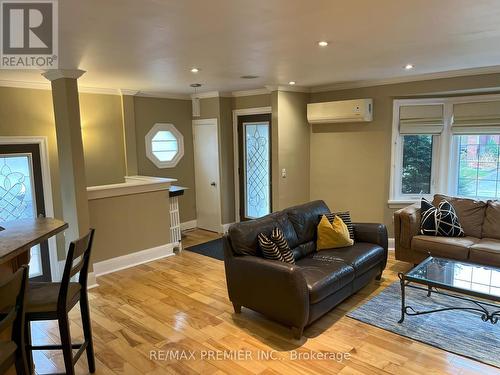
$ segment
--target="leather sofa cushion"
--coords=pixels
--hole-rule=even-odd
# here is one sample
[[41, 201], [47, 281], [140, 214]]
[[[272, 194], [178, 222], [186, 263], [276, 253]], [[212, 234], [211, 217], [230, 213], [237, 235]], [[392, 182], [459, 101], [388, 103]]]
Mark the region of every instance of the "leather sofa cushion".
[[491, 238], [484, 238], [477, 243], [471, 246], [470, 250], [470, 254], [469, 258], [471, 262], [499, 267], [500, 267], [500, 240], [495, 239]]
[[482, 230], [487, 204], [486, 202], [471, 199], [452, 197], [436, 194], [433, 201], [433, 205], [437, 207], [442, 200], [446, 200], [452, 204], [455, 209], [461, 225], [465, 232], [465, 236], [469, 236], [478, 238], [482, 238]]
[[301, 259], [310, 254], [316, 251], [316, 245], [315, 241], [310, 241], [296, 247], [292, 249], [293, 255], [294, 253], [294, 258], [296, 261]]
[[279, 227], [280, 227], [287, 242], [290, 248], [292, 249], [304, 242], [299, 241], [293, 225], [289, 219], [288, 215], [282, 212], [278, 212], [274, 214]]
[[309, 292], [310, 302], [312, 304], [319, 302], [347, 285], [354, 280], [355, 274], [354, 269], [349, 265], [341, 261], [327, 261], [315, 259], [310, 256], [302, 259], [296, 262], [296, 266], [299, 267], [306, 281]]
[[467, 260], [469, 257], [469, 250], [471, 246], [479, 242], [479, 238], [469, 237], [446, 237], [434, 236], [418, 235], [413, 237], [412, 242], [412, 249], [418, 252], [425, 253], [429, 252], [434, 256], [446, 257], [459, 260]]
[[500, 239], [500, 201], [488, 201], [482, 231], [482, 237], [485, 238]]
[[288, 218], [293, 225], [298, 238], [298, 243], [302, 244], [311, 241], [315, 241], [316, 237], [316, 229], [320, 219], [320, 216], [330, 212], [328, 207], [324, 201], [318, 200], [297, 206], [291, 207], [283, 211], [288, 215]]
[[375, 244], [360, 242], [356, 242], [353, 246], [324, 250], [321, 251], [314, 255], [314, 259], [336, 260], [340, 260], [354, 268], [357, 277], [367, 271], [378, 263], [383, 261], [385, 257], [385, 252], [383, 248]]
[[292, 248], [298, 245], [297, 236], [293, 227], [285, 213], [281, 212], [277, 212], [258, 219], [237, 223], [231, 226], [228, 231], [234, 253], [241, 255], [249, 255], [260, 256], [262, 255], [258, 244], [258, 234], [263, 233], [269, 235], [275, 227], [279, 227], [282, 231], [290, 247]]

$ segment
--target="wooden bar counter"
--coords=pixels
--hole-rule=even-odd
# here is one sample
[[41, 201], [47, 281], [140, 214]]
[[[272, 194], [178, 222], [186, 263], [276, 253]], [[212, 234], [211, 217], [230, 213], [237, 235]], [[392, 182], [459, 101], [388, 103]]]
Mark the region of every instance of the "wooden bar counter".
[[68, 224], [60, 220], [49, 218], [37, 218], [35, 219], [26, 219], [4, 223], [2, 223], [2, 229], [0, 229], [0, 283], [6, 278], [18, 269], [21, 265], [29, 263], [31, 247], [37, 245], [67, 228]]

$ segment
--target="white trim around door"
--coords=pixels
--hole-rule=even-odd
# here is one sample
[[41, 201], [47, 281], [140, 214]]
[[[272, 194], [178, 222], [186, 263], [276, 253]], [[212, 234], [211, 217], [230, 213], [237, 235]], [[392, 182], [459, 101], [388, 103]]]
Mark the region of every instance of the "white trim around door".
[[234, 176], [235, 198], [235, 216], [236, 222], [240, 222], [240, 202], [239, 191], [240, 191], [238, 170], [239, 166], [238, 134], [238, 117], [241, 116], [247, 115], [268, 114], [272, 113], [272, 107], [260, 107], [243, 109], [239, 109], [233, 110], [233, 141], [234, 163]]
[[[37, 144], [39, 145], [42, 174], [42, 180], [44, 196], [45, 211], [47, 217], [54, 217], [54, 209], [52, 192], [50, 166], [49, 160], [48, 145], [47, 137], [43, 136], [0, 136], [0, 144]], [[52, 280], [56, 281], [60, 280], [60, 274], [59, 263], [57, 257], [57, 243], [55, 237], [51, 237], [48, 241], [49, 249], [49, 256]]]

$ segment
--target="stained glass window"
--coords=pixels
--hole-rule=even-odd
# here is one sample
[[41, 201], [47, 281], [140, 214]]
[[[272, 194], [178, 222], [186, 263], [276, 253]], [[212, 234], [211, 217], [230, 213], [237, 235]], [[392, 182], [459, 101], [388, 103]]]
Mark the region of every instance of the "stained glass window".
[[[30, 155], [0, 155], [0, 223], [36, 217], [36, 208], [32, 183], [32, 169]], [[40, 247], [37, 245], [31, 249], [29, 276], [34, 277], [42, 274]]]
[[269, 123], [253, 123], [251, 124], [244, 124], [245, 134], [245, 176], [246, 188], [245, 201], [246, 215], [249, 218], [257, 218], [269, 214], [271, 210], [270, 199], [271, 190], [270, 187], [270, 148]]
[[17, 156], [0, 156], [0, 222], [6, 222], [26, 218], [31, 218], [36, 216], [36, 212], [34, 206], [31, 182], [31, 166], [29, 156], [25, 155]]

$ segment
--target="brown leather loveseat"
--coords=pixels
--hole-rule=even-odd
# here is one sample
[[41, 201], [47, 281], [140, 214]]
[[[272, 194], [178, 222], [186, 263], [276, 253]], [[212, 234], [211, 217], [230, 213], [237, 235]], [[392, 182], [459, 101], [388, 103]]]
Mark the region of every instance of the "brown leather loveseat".
[[465, 233], [465, 237], [447, 237], [420, 235], [421, 216], [419, 203], [394, 212], [395, 230], [395, 251], [396, 259], [413, 263], [419, 263], [430, 254], [432, 255], [500, 267], [500, 201], [481, 201], [463, 198], [458, 198], [439, 195], [435, 195], [432, 203], [436, 206], [444, 199], [448, 200], [454, 207]]
[[[306, 204], [289, 208], [255, 220], [233, 224], [224, 238], [225, 267], [228, 292], [236, 313], [240, 313], [243, 306], [259, 312], [268, 317], [292, 328], [295, 337], [300, 339], [304, 328], [374, 279], [380, 277], [386, 265], [388, 244], [386, 227], [381, 224], [354, 224], [355, 244], [349, 247], [328, 250], [316, 251], [316, 229], [321, 215], [331, 211], [323, 201], [315, 201]], [[296, 263], [292, 264], [262, 258], [257, 239], [259, 232], [270, 233], [275, 226], [281, 228], [293, 252]]]

